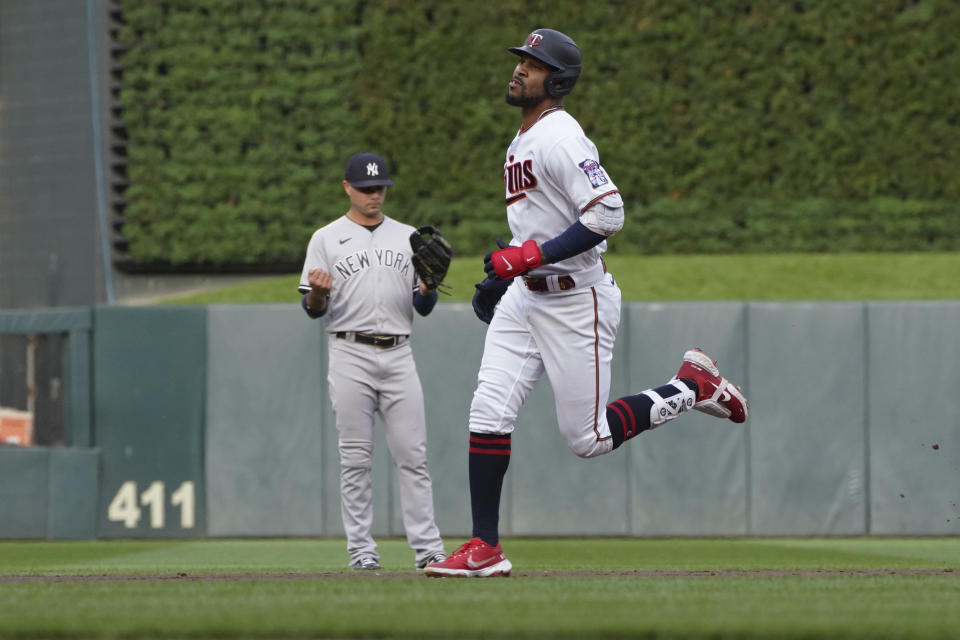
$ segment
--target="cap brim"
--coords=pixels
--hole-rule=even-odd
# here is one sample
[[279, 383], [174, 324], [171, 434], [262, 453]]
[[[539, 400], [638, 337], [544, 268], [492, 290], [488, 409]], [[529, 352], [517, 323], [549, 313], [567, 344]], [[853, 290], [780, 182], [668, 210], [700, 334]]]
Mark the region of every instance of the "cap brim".
[[351, 181], [347, 180], [351, 186], [358, 187], [383, 186], [390, 186], [394, 185], [394, 181], [387, 179], [369, 179], [371, 180]]

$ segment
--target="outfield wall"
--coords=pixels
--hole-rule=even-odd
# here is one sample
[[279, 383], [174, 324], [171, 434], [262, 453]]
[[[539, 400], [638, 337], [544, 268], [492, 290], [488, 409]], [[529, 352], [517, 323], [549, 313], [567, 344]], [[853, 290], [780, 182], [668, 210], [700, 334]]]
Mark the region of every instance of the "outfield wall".
[[[954, 386], [960, 375], [960, 302], [626, 303], [615, 355], [613, 398], [659, 384], [674, 374], [684, 349], [698, 344], [719, 361], [725, 376], [742, 384], [751, 401], [751, 418], [743, 426], [693, 413], [633, 441], [608, 456], [584, 461], [568, 451], [556, 428], [552, 392], [545, 380], [538, 384], [519, 417], [504, 493], [501, 524], [504, 535], [947, 535], [960, 533], [960, 406]], [[309, 321], [296, 305], [216, 306], [204, 307], [98, 307], [66, 311], [0, 312], [0, 333], [60, 331], [68, 333], [68, 425], [75, 447], [0, 449], [0, 538], [271, 536], [340, 536], [336, 431], [326, 389], [326, 337], [322, 321]], [[429, 457], [439, 527], [447, 538], [464, 537], [470, 530], [465, 424], [486, 330], [466, 303], [446, 303], [414, 324], [413, 346], [427, 400]], [[403, 536], [392, 466], [380, 427], [375, 452], [375, 530], [378, 535]]]

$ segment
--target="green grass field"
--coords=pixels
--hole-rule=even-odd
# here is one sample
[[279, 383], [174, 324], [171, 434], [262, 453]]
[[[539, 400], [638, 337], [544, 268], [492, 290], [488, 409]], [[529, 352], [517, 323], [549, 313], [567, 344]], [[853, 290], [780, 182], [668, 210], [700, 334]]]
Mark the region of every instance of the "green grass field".
[[[960, 272], [960, 253], [902, 253], [898, 254], [787, 254], [656, 256], [651, 257], [614, 255], [607, 256], [608, 266], [620, 285], [625, 300], [853, 300], [866, 299], [887, 300], [960, 299], [960, 280], [953, 275]], [[271, 303], [298, 302], [299, 273], [261, 278], [247, 283], [172, 299], [166, 302], [176, 304], [243, 303]], [[442, 296], [442, 301], [464, 301], [472, 299], [474, 283], [483, 278], [482, 256], [454, 258], [447, 281], [452, 287], [452, 296]]]
[[345, 570], [345, 541], [304, 539], [159, 541], [0, 542], [0, 633], [3, 637], [200, 638], [741, 638], [956, 638], [960, 632], [960, 538], [735, 539], [507, 539], [503, 544], [516, 569], [510, 578], [472, 579], [427, 579], [412, 570], [412, 553], [401, 539], [380, 540], [384, 570], [375, 574]]
[[[423, 578], [412, 569], [412, 553], [401, 539], [380, 540], [384, 571], [362, 575], [345, 569], [345, 541], [303, 539], [160, 541], [0, 542], [0, 637], [201, 638], [654, 638], [920, 639], [960, 637], [960, 538], [871, 538], [581, 539], [506, 539], [505, 549], [515, 566], [514, 577], [479, 580]], [[607, 261], [627, 300], [960, 300], [960, 254], [890, 254], [610, 257]], [[297, 303], [297, 273], [167, 300], [169, 304]], [[482, 272], [479, 257], [457, 257], [448, 279], [454, 294], [442, 300], [468, 301]], [[448, 551], [462, 540], [447, 540]]]

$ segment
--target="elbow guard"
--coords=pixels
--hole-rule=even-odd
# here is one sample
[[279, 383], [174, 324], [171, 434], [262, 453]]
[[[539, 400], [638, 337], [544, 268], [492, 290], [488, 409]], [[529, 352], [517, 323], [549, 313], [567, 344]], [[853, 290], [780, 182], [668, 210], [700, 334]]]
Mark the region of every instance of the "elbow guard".
[[619, 202], [617, 207], [606, 206], [603, 201], [597, 203], [590, 207], [582, 213], [579, 219], [582, 224], [595, 233], [608, 237], [612, 236], [623, 227], [625, 215], [621, 199], [617, 198]]

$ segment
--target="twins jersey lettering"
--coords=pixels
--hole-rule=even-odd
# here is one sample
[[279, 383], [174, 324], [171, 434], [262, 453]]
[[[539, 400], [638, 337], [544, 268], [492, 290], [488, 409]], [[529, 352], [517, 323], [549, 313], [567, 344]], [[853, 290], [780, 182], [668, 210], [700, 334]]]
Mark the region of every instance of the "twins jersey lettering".
[[[509, 226], [513, 235], [512, 245], [518, 245], [529, 239], [542, 243], [559, 235], [578, 219], [584, 210], [601, 201], [612, 207], [623, 207], [623, 202], [618, 189], [600, 164], [597, 148], [586, 136], [577, 121], [559, 106], [544, 112], [538, 121], [525, 129], [520, 129], [508, 148], [504, 167], [505, 201]], [[537, 276], [574, 273], [596, 265], [607, 246], [605, 241], [592, 249], [562, 262], [541, 267], [530, 273]]]
[[299, 286], [301, 293], [309, 292], [308, 273], [314, 267], [321, 268], [332, 276], [333, 284], [324, 321], [328, 332], [350, 331], [387, 335], [410, 335], [413, 320], [412, 293], [416, 283], [416, 274], [412, 264], [409, 236], [415, 231], [413, 227], [384, 216], [383, 222], [372, 232], [345, 217], [341, 217], [316, 231], [310, 240]]

